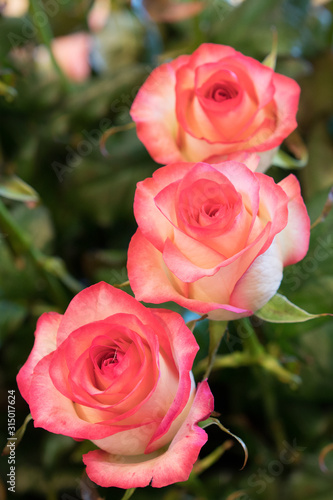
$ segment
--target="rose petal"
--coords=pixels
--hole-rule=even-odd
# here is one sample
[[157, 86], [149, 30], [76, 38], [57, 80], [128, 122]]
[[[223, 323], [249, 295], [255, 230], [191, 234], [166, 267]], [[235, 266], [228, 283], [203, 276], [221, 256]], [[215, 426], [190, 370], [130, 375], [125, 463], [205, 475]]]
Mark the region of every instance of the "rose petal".
[[130, 303], [131, 313], [144, 323], [148, 323], [152, 321], [150, 311], [134, 299], [133, 300], [125, 293], [121, 290], [115, 288], [104, 282], [100, 282], [85, 289], [75, 296], [69, 305], [65, 313], [59, 326], [57, 337], [57, 345], [59, 346], [63, 340], [67, 338], [69, 334], [82, 326], [95, 321], [103, 320], [114, 314], [123, 313], [128, 313]]
[[262, 307], [265, 304], [275, 295], [281, 283], [283, 272], [283, 265], [281, 261], [281, 256], [277, 242], [273, 242], [266, 252], [256, 258], [252, 264], [237, 283], [230, 297], [230, 303], [255, 311]]
[[[80, 417], [88, 421], [95, 422], [106, 420], [110, 423], [115, 423], [120, 420], [130, 423], [126, 419], [139, 411], [140, 407], [145, 403], [155, 389], [159, 374], [156, 364], [159, 346], [157, 340], [157, 336], [153, 333], [146, 332], [149, 348], [145, 346], [138, 372], [134, 374], [130, 369], [132, 376], [127, 384], [127, 376], [115, 381], [116, 387], [110, 380], [110, 386], [104, 391], [99, 391], [95, 385], [95, 373], [86, 348], [94, 343], [94, 339], [98, 342], [105, 337], [95, 337], [94, 332], [112, 331], [117, 326], [116, 320], [126, 322], [126, 314], [119, 314], [112, 317], [108, 323], [107, 319], [102, 322], [96, 322], [84, 326], [74, 332], [58, 348], [51, 363], [50, 375], [55, 386], [60, 392], [77, 404], [77, 411]], [[137, 343], [140, 339], [140, 335], [120, 327], [124, 336]], [[116, 339], [121, 333], [116, 330]], [[134, 371], [138, 365], [134, 362]], [[110, 342], [114, 341], [110, 335]], [[151, 323], [155, 324], [153, 317]], [[157, 327], [161, 326], [155, 321]], [[129, 318], [133, 322], [135, 318]]]
[[186, 63], [191, 69], [195, 70], [198, 66], [209, 63], [217, 62], [224, 58], [236, 56], [237, 52], [236, 50], [229, 46], [216, 44], [212, 43], [203, 43], [193, 52], [191, 56], [188, 56]]
[[[191, 287], [196, 287], [195, 282], [203, 278], [213, 276], [222, 269], [225, 276], [225, 281], [229, 282], [229, 286], [232, 290], [234, 284], [240, 277], [259, 254], [264, 252], [268, 246], [268, 241], [272, 241], [273, 237], [272, 234], [271, 223], [268, 221], [265, 227], [256, 238], [238, 252], [229, 258], [218, 257], [217, 251], [215, 259], [210, 258], [213, 251], [206, 247], [206, 260], [204, 257], [204, 244], [200, 242], [196, 242], [197, 246], [202, 246], [202, 253], [193, 252], [189, 245], [181, 244], [179, 239], [175, 239], [176, 245], [169, 240], [166, 241], [163, 253], [163, 259], [168, 269], [181, 281], [194, 284]], [[206, 264], [212, 266], [208, 268], [200, 266], [202, 258]], [[189, 257], [189, 250], [192, 251], [190, 259]]]
[[268, 221], [272, 221], [270, 235], [265, 244], [261, 250], [262, 254], [268, 249], [276, 235], [282, 231], [286, 227], [288, 220], [288, 197], [282, 188], [274, 182], [272, 178], [264, 174], [258, 173], [254, 173], [260, 183], [260, 201], [258, 215], [262, 223]]
[[[226, 304], [211, 302], [204, 302], [197, 300], [187, 298], [188, 294], [189, 285], [180, 281], [180, 280], [165, 268], [161, 253], [147, 240], [143, 236], [138, 228], [130, 243], [128, 254], [128, 273], [132, 288], [137, 299], [147, 302], [154, 303], [160, 303], [169, 301], [173, 301], [184, 307], [196, 312], [203, 314], [209, 313], [210, 317], [223, 320], [231, 315], [233, 319], [250, 315], [251, 311]], [[141, 266], [136, 266], [139, 260]]]
[[[107, 436], [112, 433], [112, 427], [99, 423], [91, 423], [81, 419], [78, 415], [75, 409], [75, 404], [69, 399], [61, 394], [55, 387], [49, 375], [50, 364], [53, 354], [51, 353], [42, 359], [35, 368], [31, 383], [29, 395], [29, 404], [31, 413], [35, 427], [41, 427], [53, 433], [66, 435], [78, 439], [95, 439]], [[117, 432], [117, 428], [113, 428], [113, 432]]]
[[310, 221], [305, 204], [301, 195], [299, 182], [295, 176], [291, 174], [281, 181], [279, 185], [287, 195], [289, 200], [288, 205], [288, 221], [287, 225], [277, 236], [282, 254], [283, 262], [284, 266], [294, 264], [302, 260], [308, 251], [310, 235]]
[[150, 484], [154, 487], [163, 487], [176, 482], [187, 480], [201, 448], [207, 440], [207, 433], [195, 424], [200, 421], [208, 418], [213, 409], [213, 398], [206, 380], [198, 385], [197, 393], [190, 412], [187, 418], [167, 449], [164, 453], [155, 452], [150, 455], [143, 455], [128, 457], [113, 455], [97, 450], [84, 455], [83, 460], [87, 468], [87, 474], [92, 481], [104, 487], [109, 487], [113, 486], [123, 488], [143, 487]]
[[173, 359], [163, 355], [163, 349], [160, 349], [160, 377], [156, 389], [144, 406], [135, 413], [135, 419], [145, 426], [140, 427], [139, 434], [133, 429], [121, 433], [120, 438], [116, 435], [93, 442], [104, 450], [114, 454], [121, 454], [126, 455], [144, 453], [150, 453], [162, 447], [170, 441], [181, 425], [189, 410], [193, 399], [190, 394], [194, 389], [194, 384], [191, 380], [190, 372], [198, 346], [192, 334], [185, 325], [183, 319], [176, 313], [160, 309], [155, 309], [154, 314], [161, 323], [160, 331], [173, 348], [175, 366], [173, 363]]
[[162, 167], [155, 171], [152, 178], [148, 178], [143, 181], [138, 183], [135, 195], [134, 204], [134, 211], [135, 217], [145, 237], [158, 248], [162, 251], [165, 239], [173, 234], [173, 229], [170, 224], [157, 208], [154, 199], [156, 195], [166, 187], [175, 183], [184, 176], [185, 173], [191, 169], [194, 164], [181, 162]]
[[275, 131], [271, 135], [262, 145], [256, 147], [255, 151], [262, 151], [275, 148], [280, 145], [283, 140], [297, 127], [296, 115], [299, 103], [300, 88], [296, 81], [283, 75], [274, 72], [273, 83], [275, 87], [274, 101], [278, 104], [277, 108], [276, 127]]
[[[137, 299], [144, 301], [146, 296], [146, 302], [153, 302], [154, 296], [158, 303], [166, 302], [176, 295], [183, 294], [186, 296], [187, 284], [181, 282], [164, 271], [164, 264], [162, 255], [143, 235], [139, 228], [132, 238], [129, 245], [127, 267], [130, 282]], [[136, 264], [140, 262], [139, 266]]]
[[131, 117], [136, 123], [136, 128], [138, 137], [145, 145], [151, 155], [157, 162], [166, 163], [182, 160], [182, 156], [179, 152], [176, 140], [178, 126], [175, 113], [175, 94], [174, 89], [176, 81], [175, 76], [177, 69], [188, 61], [189, 56], [180, 56], [170, 63], [164, 64], [158, 67], [151, 73], [146, 81], [140, 89], [132, 105], [130, 112]]
[[[164, 332], [168, 332], [170, 342], [173, 347], [174, 357], [178, 372], [178, 388], [173, 400], [171, 401], [163, 419], [146, 450], [145, 453], [150, 453], [160, 448], [169, 442], [168, 437], [175, 434], [189, 410], [192, 400], [189, 393], [194, 392], [195, 384], [190, 372], [192, 368], [195, 357], [199, 347], [193, 335], [184, 323], [183, 319], [179, 315], [167, 310], [157, 309], [155, 313], [159, 318], [162, 323]], [[170, 382], [170, 376], [165, 378]], [[168, 394], [165, 391], [160, 394]]]
[[34, 346], [26, 362], [20, 370], [17, 376], [17, 381], [18, 387], [24, 399], [29, 403], [29, 391], [34, 369], [40, 360], [56, 349], [56, 341], [57, 331], [63, 315], [53, 312], [45, 313], [38, 319], [35, 335], [35, 341]]

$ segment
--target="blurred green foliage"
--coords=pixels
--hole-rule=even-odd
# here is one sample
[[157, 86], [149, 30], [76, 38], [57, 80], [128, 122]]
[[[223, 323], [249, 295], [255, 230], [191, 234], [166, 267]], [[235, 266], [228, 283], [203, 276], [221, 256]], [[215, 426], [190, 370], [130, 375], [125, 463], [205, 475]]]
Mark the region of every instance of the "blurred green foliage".
[[[153, 173], [157, 167], [137, 138], [134, 130], [115, 135], [107, 141], [108, 156], [102, 155], [97, 142], [104, 131], [112, 125], [124, 125], [130, 121], [129, 109], [138, 89], [155, 65], [171, 57], [191, 52], [203, 41], [230, 45], [248, 55], [263, 60], [271, 50], [273, 25], [278, 33], [277, 71], [297, 79], [302, 90], [298, 119], [299, 131], [309, 151], [309, 164], [297, 173], [312, 222], [320, 215], [333, 181], [333, 56], [332, 51], [333, 3], [304, 0], [245, 0], [241, 2], [207, 0], [202, 13], [182, 21], [157, 24], [147, 18], [143, 2], [110, 1], [111, 11], [104, 29], [91, 33], [90, 77], [79, 83], [71, 81], [44, 58], [38, 59], [41, 44], [51, 44], [52, 38], [90, 29], [87, 17], [92, 1], [55, 1], [42, 30], [35, 12], [43, 3], [46, 13], [50, 2], [30, 2], [29, 12], [20, 17], [0, 17], [0, 189], [15, 175], [33, 188], [40, 198], [39, 202], [18, 200], [15, 185], [11, 197], [1, 190], [2, 202], [31, 243], [46, 259], [41, 262], [13, 247], [5, 231], [0, 234], [0, 341], [1, 447], [6, 443], [7, 413], [7, 390], [16, 390], [17, 428], [30, 410], [17, 391], [15, 376], [31, 350], [36, 320], [43, 311], [62, 311], [79, 286], [86, 286], [102, 279], [112, 284], [126, 281], [126, 251], [136, 227], [132, 207], [136, 183]], [[241, 447], [236, 443], [215, 464], [196, 479], [160, 490], [148, 488], [134, 492], [135, 499], [157, 498], [167, 500], [203, 499], [332, 500], [333, 461], [330, 455], [325, 458], [329, 472], [320, 471], [319, 458], [322, 449], [333, 440], [333, 336], [332, 319], [321, 318], [306, 323], [294, 324], [253, 323], [260, 341], [287, 369], [301, 377], [302, 383], [297, 387], [281, 383], [258, 366], [234, 368], [212, 371], [210, 383], [221, 421], [247, 443], [250, 459], [244, 470], [239, 471], [243, 460]], [[84, 468], [80, 458], [89, 444], [50, 434], [29, 424], [26, 433], [16, 452], [16, 499], [121, 499], [122, 491], [97, 489], [82, 476]], [[302, 262], [285, 270], [280, 292], [311, 313], [333, 312], [333, 212], [312, 230], [309, 254]], [[231, 324], [229, 335], [222, 340], [219, 355], [241, 350], [242, 339]], [[208, 354], [208, 323], [204, 320], [196, 325], [195, 333], [201, 348], [198, 361]], [[208, 428], [209, 440], [202, 452], [203, 457], [228, 438], [217, 428]], [[7, 461], [1, 456], [0, 499], [6, 499]], [[268, 173], [279, 180], [287, 173], [274, 167]], [[58, 279], [66, 268], [75, 278]], [[56, 255], [62, 261], [46, 260]]]

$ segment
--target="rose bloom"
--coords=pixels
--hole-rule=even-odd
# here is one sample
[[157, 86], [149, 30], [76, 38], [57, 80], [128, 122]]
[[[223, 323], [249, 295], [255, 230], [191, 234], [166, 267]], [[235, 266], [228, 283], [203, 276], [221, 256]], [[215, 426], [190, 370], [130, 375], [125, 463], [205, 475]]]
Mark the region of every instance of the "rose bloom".
[[83, 460], [87, 467], [87, 473], [91, 480], [104, 487], [116, 486], [122, 488], [142, 487], [151, 484], [157, 488], [187, 479], [200, 450], [207, 439], [206, 432], [195, 424], [207, 418], [213, 409], [213, 398], [206, 381], [199, 384], [196, 391], [191, 370], [198, 346], [191, 332], [186, 326], [181, 316], [168, 310], [146, 308], [126, 293], [102, 282], [84, 290], [73, 299], [64, 315], [53, 313], [43, 313], [37, 324], [35, 344], [29, 357], [17, 376], [19, 390], [28, 403], [35, 426], [79, 440], [89, 439], [100, 448], [84, 455]]
[[297, 262], [305, 256], [309, 245], [310, 224], [305, 205], [301, 196], [299, 183], [294, 175], [290, 175], [277, 184], [267, 175], [251, 171], [245, 164], [234, 161], [227, 161], [218, 164], [210, 165], [206, 163], [176, 163], [160, 168], [149, 178], [138, 184], [135, 196], [134, 211], [139, 228], [131, 240], [128, 253], [128, 273], [131, 286], [137, 299], [153, 303], [159, 303], [171, 300], [199, 314], [208, 314], [211, 319], [228, 320], [248, 316], [263, 306], [278, 290], [283, 275], [283, 267]]
[[238, 151], [257, 152], [271, 152], [264, 155], [258, 169], [262, 171], [268, 167], [277, 147], [297, 127], [296, 118], [300, 89], [295, 81], [274, 71], [251, 57], [246, 56], [227, 46], [206, 43], [201, 45], [192, 55], [184, 55], [154, 69], [139, 91], [133, 103], [130, 113], [137, 127], [137, 134], [155, 161], [164, 164], [179, 161], [205, 161], [215, 163], [224, 160], [225, 156]]

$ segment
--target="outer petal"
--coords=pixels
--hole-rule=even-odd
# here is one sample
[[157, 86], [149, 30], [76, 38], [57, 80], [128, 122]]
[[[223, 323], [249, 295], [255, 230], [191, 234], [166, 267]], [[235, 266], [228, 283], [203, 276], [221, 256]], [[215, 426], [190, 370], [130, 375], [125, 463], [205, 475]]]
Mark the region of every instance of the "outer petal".
[[213, 398], [206, 380], [198, 385], [197, 393], [190, 412], [187, 418], [165, 452], [161, 454], [157, 452], [151, 454], [128, 457], [113, 455], [100, 451], [92, 451], [82, 457], [87, 469], [87, 474], [92, 481], [104, 487], [109, 487], [113, 486], [123, 488], [144, 487], [150, 484], [154, 487], [163, 487], [176, 482], [187, 480], [201, 448], [207, 440], [207, 433], [195, 424], [208, 418], [213, 409]]
[[143, 322], [149, 323], [154, 320], [150, 311], [126, 293], [104, 282], [100, 282], [85, 289], [75, 296], [69, 305], [65, 313], [59, 326], [57, 337], [57, 345], [67, 338], [69, 334], [80, 327], [92, 322], [102, 320], [114, 314], [130, 312]]
[[[129, 245], [127, 266], [130, 283], [137, 299], [154, 303], [160, 303], [168, 301], [181, 294], [187, 295], [187, 285], [179, 280], [174, 279], [165, 272], [162, 255], [143, 235], [139, 228], [132, 238]], [[156, 302], [152, 300], [155, 296]], [[136, 263], [140, 262], [139, 267]]]
[[[273, 83], [275, 87], [275, 91], [274, 98], [272, 102], [275, 103], [275, 110], [270, 112], [275, 115], [275, 121], [274, 130], [272, 129], [271, 116], [267, 123], [257, 129], [257, 131], [253, 131], [252, 135], [242, 142], [242, 149], [251, 152], [258, 152], [269, 151], [278, 147], [282, 142], [297, 126], [296, 115], [299, 102], [300, 88], [298, 84], [292, 79], [280, 74], [274, 73], [273, 78]], [[259, 171], [263, 172], [265, 168], [265, 164]], [[265, 109], [261, 112], [265, 113]]]
[[281, 257], [277, 243], [274, 241], [267, 251], [256, 259], [236, 285], [230, 298], [230, 302], [235, 305], [241, 306], [255, 311], [267, 303], [274, 295], [277, 291], [282, 280], [283, 268]]
[[[171, 439], [176, 431], [174, 423], [180, 426], [180, 422], [175, 420], [181, 415], [185, 419], [184, 411], [189, 401], [191, 401], [191, 392], [195, 385], [191, 377], [191, 371], [195, 357], [199, 347], [193, 335], [186, 326], [181, 316], [171, 311], [161, 309], [157, 309], [155, 313], [160, 319], [163, 325], [163, 331], [167, 332], [173, 349], [173, 357], [177, 366], [179, 376], [178, 389], [175, 397], [152, 440], [145, 453], [149, 453], [157, 450], [169, 442], [165, 437], [170, 436]], [[174, 431], [171, 437], [170, 430]]]
[[[231, 257], [224, 260], [222, 256], [219, 263], [212, 262], [212, 267], [208, 268], [203, 268], [193, 262], [178, 249], [177, 246], [172, 244], [167, 240], [163, 253], [163, 259], [169, 270], [182, 281], [192, 283], [203, 278], [213, 276], [222, 269], [226, 279], [229, 280], [229, 287], [232, 288], [234, 283], [246, 270], [257, 256], [265, 250], [262, 249], [266, 246], [271, 230], [271, 225], [269, 222], [254, 241]], [[213, 251], [207, 248], [207, 253], [209, 256]], [[201, 244], [202, 248], [205, 245]]]
[[56, 349], [56, 341], [57, 331], [63, 315], [53, 312], [49, 313], [45, 313], [38, 319], [35, 335], [35, 344], [26, 362], [20, 370], [17, 376], [17, 383], [20, 391], [25, 400], [29, 403], [29, 393], [31, 381], [35, 367], [42, 358], [52, 352]]
[[265, 151], [279, 146], [286, 137], [297, 127], [296, 114], [298, 109], [300, 92], [300, 88], [296, 81], [290, 78], [274, 72], [273, 81], [275, 88], [274, 100], [276, 104], [277, 112], [277, 122], [275, 131], [264, 143], [248, 150], [259, 151]]
[[295, 176], [291, 174], [281, 181], [279, 185], [287, 195], [289, 199], [288, 208], [288, 221], [287, 225], [284, 229], [278, 236], [278, 241], [282, 255], [283, 263], [284, 266], [290, 265], [299, 262], [306, 255], [309, 246], [310, 230], [310, 220], [303, 199], [301, 195], [299, 182]]
[[[180, 281], [165, 267], [161, 253], [146, 239], [138, 229], [130, 242], [128, 254], [128, 271], [129, 279], [137, 300], [153, 303], [160, 303], [169, 301], [173, 301], [184, 307], [196, 312], [203, 314], [209, 314], [210, 317], [221, 320], [228, 319], [228, 320], [251, 315], [252, 311], [232, 306], [227, 304], [196, 300], [188, 298], [188, 284]], [[136, 265], [139, 260], [141, 265]], [[214, 310], [214, 315], [210, 313]]]
[[211, 43], [203, 43], [195, 50], [191, 56], [189, 56], [188, 64], [192, 69], [196, 69], [198, 66], [209, 63], [217, 62], [224, 58], [228, 57], [232, 57], [238, 54], [236, 50], [229, 46]]
[[261, 251], [262, 254], [269, 248], [275, 236], [279, 233], [286, 227], [288, 220], [288, 198], [282, 188], [274, 182], [274, 180], [269, 176], [259, 173], [255, 173], [256, 176], [260, 183], [260, 197], [259, 210], [258, 214], [261, 221], [263, 222], [267, 220], [272, 222], [270, 235]]
[[177, 69], [188, 61], [189, 56], [181, 56], [170, 63], [164, 64], [158, 67], [154, 70], [140, 89], [131, 107], [130, 114], [137, 126], [137, 135], [146, 147], [151, 156], [159, 163], [167, 163], [182, 160], [176, 140], [178, 131], [178, 125], [175, 112], [175, 88], [176, 80], [175, 73]]

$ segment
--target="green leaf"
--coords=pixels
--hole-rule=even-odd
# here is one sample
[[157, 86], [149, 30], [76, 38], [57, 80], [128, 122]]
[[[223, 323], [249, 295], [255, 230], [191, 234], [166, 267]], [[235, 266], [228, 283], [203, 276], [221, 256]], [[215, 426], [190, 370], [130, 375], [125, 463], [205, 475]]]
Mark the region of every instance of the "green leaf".
[[279, 148], [272, 161], [272, 165], [278, 166], [285, 169], [295, 169], [302, 168], [307, 165], [308, 161], [308, 152], [307, 148], [298, 132], [295, 130], [285, 139], [284, 144], [288, 150], [294, 155], [290, 156], [286, 151], [280, 150]]
[[308, 160], [308, 156], [307, 156], [300, 160], [294, 158], [287, 153], [279, 149], [274, 157], [271, 164], [285, 169], [295, 169], [302, 168], [306, 165]]
[[210, 321], [209, 324], [209, 334], [210, 338], [209, 353], [209, 358], [211, 358], [217, 350], [223, 336], [226, 331], [228, 322], [226, 321]]
[[272, 31], [273, 36], [272, 47], [271, 51], [265, 58], [262, 62], [262, 64], [274, 70], [275, 70], [276, 64], [277, 53], [278, 43], [278, 37], [277, 32], [275, 28], [273, 28]]
[[37, 192], [33, 188], [18, 177], [14, 175], [9, 176], [3, 176], [0, 180], [0, 195], [8, 199], [25, 202], [33, 202], [35, 203], [39, 201], [39, 197]]
[[275, 323], [295, 323], [308, 321], [308, 320], [325, 316], [332, 316], [333, 314], [329, 313], [311, 314], [292, 303], [284, 296], [277, 293], [267, 304], [257, 311], [255, 313], [256, 316], [268, 322]]
[[198, 422], [198, 424], [197, 425], [203, 429], [207, 427], [208, 427], [213, 424], [212, 418], [210, 416], [209, 418], [203, 421]]
[[243, 464], [241, 470], [244, 468], [247, 462], [248, 458], [248, 451], [246, 446], [242, 439], [237, 436], [231, 432], [231, 431], [224, 427], [224, 426], [218, 419], [211, 417], [206, 420], [199, 423], [198, 424], [201, 428], [205, 428], [211, 425], [217, 425], [220, 429], [228, 434], [238, 441], [241, 445], [243, 449], [245, 455]]
[[207, 318], [207, 314], [205, 314], [200, 317], [200, 318], [189, 321], [186, 325], [186, 326], [191, 330], [192, 334], [198, 322], [202, 321]]

